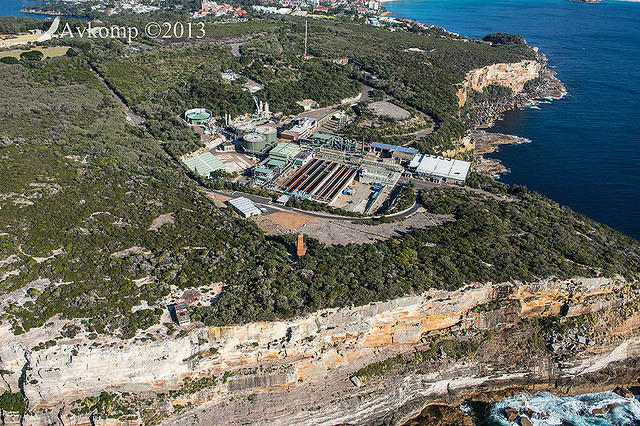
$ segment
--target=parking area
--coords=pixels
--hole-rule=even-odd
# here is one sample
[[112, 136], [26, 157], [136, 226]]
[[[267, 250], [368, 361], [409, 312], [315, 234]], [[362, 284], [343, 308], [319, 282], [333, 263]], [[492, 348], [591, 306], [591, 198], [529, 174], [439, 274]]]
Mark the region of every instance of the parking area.
[[384, 116], [400, 120], [407, 119], [411, 117], [411, 113], [408, 111], [398, 106], [387, 101], [380, 101], [371, 103], [368, 107], [373, 113], [379, 116]]
[[[355, 181], [347, 188], [353, 190], [352, 195], [341, 193], [332, 206], [349, 211], [361, 213], [372, 213], [387, 200], [391, 191], [391, 187], [385, 187], [378, 191], [374, 190], [375, 185], [367, 184]], [[379, 195], [373, 198], [376, 192], [379, 192]]]

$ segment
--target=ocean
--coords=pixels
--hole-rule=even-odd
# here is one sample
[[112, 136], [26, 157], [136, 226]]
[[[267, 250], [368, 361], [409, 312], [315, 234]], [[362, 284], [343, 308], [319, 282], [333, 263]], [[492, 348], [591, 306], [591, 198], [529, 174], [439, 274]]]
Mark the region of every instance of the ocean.
[[[598, 393], [583, 394], [570, 397], [561, 397], [548, 393], [539, 393], [535, 395], [523, 394], [512, 397], [493, 405], [490, 410], [491, 419], [487, 423], [491, 425], [507, 426], [517, 424], [509, 421], [504, 414], [504, 409], [508, 407], [516, 409], [520, 413], [528, 413], [528, 417], [534, 426], [549, 426], [553, 425], [564, 426], [621, 426], [626, 425], [630, 426], [640, 424], [640, 402], [635, 399], [627, 399], [610, 391]], [[600, 410], [604, 414], [601, 414], [596, 410]]]
[[0, 0], [0, 16], [11, 16], [28, 17], [32, 17], [40, 19], [47, 19], [51, 17], [49, 16], [38, 14], [29, 14], [20, 12], [21, 9], [26, 6], [30, 6], [36, 4], [40, 4], [46, 1], [12, 0]]
[[415, 19], [422, 22], [441, 26], [451, 31], [479, 38], [491, 32], [512, 32], [522, 34], [528, 41], [547, 55], [550, 64], [568, 89], [568, 95], [560, 100], [506, 113], [503, 120], [496, 123], [493, 131], [521, 136], [531, 140], [529, 144], [504, 146], [490, 156], [501, 160], [511, 172], [500, 177], [504, 182], [520, 184], [635, 238], [640, 239], [640, 91], [637, 83], [640, 79], [640, 2], [606, 1], [599, 4], [588, 4], [559, 0], [400, 0], [383, 4], [394, 16]]

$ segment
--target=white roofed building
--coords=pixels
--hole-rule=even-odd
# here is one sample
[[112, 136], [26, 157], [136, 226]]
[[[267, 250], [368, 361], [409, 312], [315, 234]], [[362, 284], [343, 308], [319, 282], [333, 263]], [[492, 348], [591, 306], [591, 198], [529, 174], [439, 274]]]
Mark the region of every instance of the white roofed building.
[[441, 182], [447, 182], [460, 184], [464, 184], [470, 169], [471, 163], [465, 161], [449, 158], [427, 155], [423, 155], [421, 158], [417, 157], [410, 163], [409, 168], [415, 168], [415, 174], [417, 177], [424, 178]]
[[252, 201], [245, 197], [239, 197], [228, 201], [228, 205], [229, 204], [241, 215], [246, 218], [262, 214], [262, 212]]

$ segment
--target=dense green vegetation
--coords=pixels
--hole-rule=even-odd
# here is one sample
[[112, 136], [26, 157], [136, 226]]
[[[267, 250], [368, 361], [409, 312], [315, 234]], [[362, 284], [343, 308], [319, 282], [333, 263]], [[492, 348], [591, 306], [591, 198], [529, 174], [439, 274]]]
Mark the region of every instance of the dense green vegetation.
[[527, 43], [523, 36], [516, 34], [497, 32], [499, 33], [491, 33], [485, 36], [483, 40], [493, 43], [502, 44], [519, 44], [523, 45]]
[[23, 394], [19, 392], [13, 393], [6, 391], [0, 396], [0, 410], [8, 412], [15, 412], [23, 414], [27, 408], [27, 404]]
[[4, 63], [5, 64], [17, 64], [19, 61], [19, 59], [11, 56], [6, 56], [1, 58], [0, 57], [0, 62]]
[[[414, 142], [423, 151], [440, 152], [453, 146], [453, 140], [463, 135], [467, 128], [458, 108], [457, 87], [469, 70], [498, 62], [510, 62], [535, 57], [534, 52], [527, 45], [511, 43], [498, 46], [441, 38], [438, 30], [426, 35], [407, 32], [392, 32], [352, 23], [322, 20], [309, 20], [309, 52], [314, 58], [302, 61], [301, 55], [304, 50], [304, 20], [289, 17], [285, 18], [256, 20], [241, 24], [208, 25], [206, 41], [213, 40], [224, 46], [215, 46], [203, 41], [161, 45], [149, 41], [151, 47], [131, 55], [118, 40], [93, 51], [92, 61], [111, 85], [131, 107], [149, 121], [152, 134], [158, 139], [169, 142], [171, 151], [177, 154], [191, 150], [199, 144], [195, 136], [187, 134], [176, 117], [189, 107], [204, 106], [219, 114], [226, 112], [235, 115], [254, 112], [253, 102], [248, 92], [242, 90], [242, 83], [250, 78], [266, 85], [257, 95], [259, 99], [269, 101], [272, 111], [289, 114], [301, 111], [298, 101], [312, 99], [322, 106], [334, 104], [359, 93], [359, 81], [373, 87], [378, 98], [385, 92], [420, 118], [422, 127], [428, 127], [431, 119], [436, 123], [435, 132]], [[410, 142], [412, 137], [403, 135], [419, 129], [412, 119], [406, 122], [381, 118], [374, 128], [356, 126], [350, 130], [352, 136], [372, 141], [385, 138], [387, 142], [400, 143]], [[250, 38], [243, 43], [240, 57], [234, 56], [224, 41], [233, 36]], [[230, 68], [244, 77], [231, 84], [221, 81], [220, 72]], [[331, 62], [337, 58], [349, 58], [348, 65], [338, 65]], [[409, 48], [421, 48], [423, 53], [409, 52]]]
[[[108, 333], [127, 338], [157, 322], [164, 308], [159, 301], [170, 294], [172, 285], [181, 290], [222, 281], [224, 289], [216, 305], [191, 308], [192, 319], [210, 324], [227, 324], [289, 317], [333, 306], [358, 305], [434, 288], [455, 289], [468, 282], [531, 280], [551, 276], [565, 277], [622, 274], [632, 279], [637, 276], [640, 250], [637, 242], [537, 195], [472, 176], [470, 185], [520, 198], [510, 203], [460, 189], [440, 189], [421, 193], [417, 198], [433, 212], [452, 215], [452, 222], [374, 244], [329, 247], [308, 239], [308, 254], [299, 260], [294, 256], [295, 236], [267, 237], [251, 222], [240, 220], [214, 207], [163, 148], [174, 154], [193, 142], [193, 133], [176, 121], [162, 119], [197, 102], [211, 102], [210, 108], [225, 100], [187, 88], [189, 79], [204, 79], [211, 91], [223, 84], [240, 98], [246, 93], [216, 79], [221, 69], [243, 65], [223, 48], [206, 46], [152, 47], [151, 51], [125, 55], [119, 42], [96, 44], [81, 42], [73, 47], [78, 55], [0, 65], [0, 214], [0, 295], [35, 286], [26, 302], [9, 304], [0, 318], [11, 323], [16, 334], [44, 325], [50, 318], [80, 319], [81, 329], [63, 333]], [[424, 111], [435, 98], [445, 103], [453, 88], [446, 83], [458, 80], [466, 68], [523, 54], [519, 51], [406, 34], [391, 35], [370, 28], [313, 22], [311, 49], [314, 56], [346, 55], [379, 75], [379, 85]], [[92, 72], [90, 64], [101, 70], [110, 84], [148, 120], [151, 133], [127, 123], [120, 104]], [[419, 78], [410, 77], [412, 58], [402, 48], [415, 45], [436, 49], [428, 60], [442, 65]], [[286, 53], [300, 51], [300, 22], [285, 21], [277, 35]], [[154, 218], [171, 213], [174, 221], [150, 231]], [[384, 34], [390, 37], [384, 48], [372, 49]], [[413, 71], [432, 68], [414, 61]], [[151, 308], [134, 309], [145, 300]], [[334, 67], [321, 59], [319, 67]], [[358, 74], [355, 64], [349, 73]]]
[[20, 53], [20, 58], [24, 60], [33, 61], [41, 61], [44, 55], [41, 51], [33, 50], [32, 51], [28, 51]]

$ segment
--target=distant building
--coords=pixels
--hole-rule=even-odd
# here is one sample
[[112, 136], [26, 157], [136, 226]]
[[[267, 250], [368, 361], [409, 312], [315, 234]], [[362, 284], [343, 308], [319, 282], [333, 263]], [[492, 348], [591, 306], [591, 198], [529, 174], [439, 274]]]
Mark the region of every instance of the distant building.
[[218, 146], [218, 150], [224, 152], [234, 152], [236, 149], [236, 147], [232, 141], [226, 141], [226, 142]]
[[285, 195], [281, 195], [276, 201], [278, 204], [285, 205], [289, 201], [290, 197], [289, 195], [283, 194]]
[[317, 120], [309, 117], [301, 117], [294, 121], [295, 125], [290, 129], [281, 133], [281, 138], [287, 140], [295, 140], [308, 135], [317, 127]]
[[376, 142], [371, 143], [371, 149], [375, 152], [384, 152], [388, 153], [391, 157], [398, 160], [402, 162], [406, 161], [407, 162], [411, 161], [419, 151], [417, 149], [408, 147], [394, 145]]
[[400, 174], [386, 169], [368, 166], [360, 168], [359, 179], [360, 182], [366, 184], [373, 184], [385, 186], [391, 186], [395, 185], [399, 178]]
[[282, 142], [284, 143], [278, 143], [269, 153], [269, 159], [276, 159], [284, 161], [288, 161], [300, 153], [301, 149], [299, 145], [292, 143]]
[[293, 159], [293, 164], [295, 168], [301, 167], [302, 166], [309, 162], [313, 157], [313, 152], [309, 150], [304, 150], [295, 155]]
[[239, 77], [239, 75], [234, 72], [230, 69], [227, 69], [227, 70], [221, 73], [221, 77], [225, 80], [229, 82], [232, 82], [238, 79]]
[[246, 218], [262, 214], [262, 212], [252, 201], [245, 197], [239, 197], [228, 201], [228, 204], [232, 206], [240, 215]]
[[188, 124], [193, 125], [208, 125], [212, 119], [212, 113], [210, 110], [203, 108], [193, 108], [185, 111], [184, 115], [184, 119]]
[[256, 167], [253, 171], [254, 178], [255, 177], [259, 179], [268, 181], [272, 179], [275, 175], [275, 171], [273, 169], [262, 167]]

